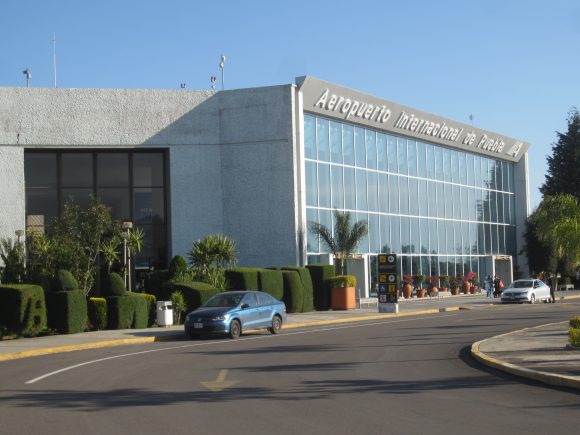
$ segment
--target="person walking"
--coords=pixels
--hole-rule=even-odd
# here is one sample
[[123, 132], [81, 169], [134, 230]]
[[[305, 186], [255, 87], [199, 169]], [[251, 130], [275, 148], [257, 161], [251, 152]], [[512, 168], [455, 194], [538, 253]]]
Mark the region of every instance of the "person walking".
[[493, 278], [491, 274], [489, 274], [486, 279], [487, 297], [492, 298], [493, 296], [494, 283]]
[[496, 275], [493, 282], [494, 290], [494, 297], [500, 297], [501, 295], [502, 290], [501, 289], [501, 279], [499, 275]]
[[546, 284], [548, 285], [550, 289], [551, 303], [555, 303], [555, 287], [553, 283], [553, 280], [551, 272], [548, 276], [548, 278]]

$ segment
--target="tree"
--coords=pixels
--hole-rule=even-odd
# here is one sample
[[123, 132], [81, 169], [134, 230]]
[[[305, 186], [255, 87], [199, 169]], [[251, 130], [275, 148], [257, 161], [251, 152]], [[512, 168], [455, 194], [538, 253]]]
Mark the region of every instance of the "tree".
[[568, 114], [568, 130], [565, 134], [557, 132], [558, 138], [558, 142], [554, 143], [552, 147], [552, 156], [547, 157], [548, 168], [545, 182], [540, 189], [542, 194], [552, 196], [562, 193], [571, 194], [580, 200], [580, 114], [576, 108], [572, 108]]
[[530, 270], [537, 273], [541, 271], [550, 270], [555, 270], [557, 267], [557, 258], [550, 240], [542, 240], [537, 233], [537, 213], [535, 212], [530, 215], [526, 221], [524, 235], [525, 244], [522, 248], [522, 253], [526, 253], [528, 260], [528, 265]]
[[194, 242], [191, 249], [187, 252], [192, 267], [196, 269], [201, 279], [207, 282], [217, 288], [223, 290], [227, 287], [227, 282], [225, 278], [225, 268], [234, 265], [237, 260], [235, 249], [235, 241], [226, 236], [221, 234], [209, 235]]
[[344, 260], [350, 256], [356, 249], [361, 240], [368, 234], [368, 225], [366, 221], [361, 221], [351, 224], [351, 215], [349, 211], [343, 212], [334, 209], [334, 233], [327, 227], [317, 222], [309, 222], [310, 230], [339, 261], [340, 276], [344, 274]]

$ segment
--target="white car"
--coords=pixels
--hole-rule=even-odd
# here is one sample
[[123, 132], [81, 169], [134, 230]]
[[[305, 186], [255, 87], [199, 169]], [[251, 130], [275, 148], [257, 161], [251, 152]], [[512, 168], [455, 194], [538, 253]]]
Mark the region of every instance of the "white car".
[[551, 300], [550, 288], [545, 283], [538, 279], [529, 279], [514, 280], [509, 286], [505, 288], [501, 296], [501, 303], [522, 303], [526, 302], [532, 304], [540, 300], [547, 302]]

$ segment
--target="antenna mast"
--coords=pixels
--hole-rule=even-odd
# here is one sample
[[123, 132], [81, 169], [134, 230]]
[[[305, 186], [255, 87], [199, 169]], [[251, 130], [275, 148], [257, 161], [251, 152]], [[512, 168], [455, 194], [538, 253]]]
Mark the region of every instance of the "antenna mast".
[[57, 86], [57, 81], [56, 62], [56, 37], [54, 31], [52, 40], [53, 44], [53, 72], [54, 84], [54, 88], [58, 87]]

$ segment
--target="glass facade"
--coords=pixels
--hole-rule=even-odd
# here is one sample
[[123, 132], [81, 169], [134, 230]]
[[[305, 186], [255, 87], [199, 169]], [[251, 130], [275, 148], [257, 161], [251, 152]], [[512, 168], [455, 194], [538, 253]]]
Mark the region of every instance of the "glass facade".
[[[308, 221], [318, 221], [332, 228], [332, 210], [349, 211], [358, 220], [366, 220], [369, 225], [369, 235], [359, 246], [359, 254], [369, 254], [370, 270], [375, 270], [377, 253], [397, 253], [399, 261], [400, 274], [449, 275], [463, 275], [472, 270], [482, 276], [491, 272], [487, 266], [492, 255], [516, 256], [513, 167], [512, 163], [353, 125], [304, 114], [305, 138], [306, 214]], [[325, 252], [312, 233], [307, 235], [307, 253], [313, 257]]]
[[157, 269], [167, 267], [167, 253], [166, 193], [165, 184], [165, 153], [157, 151], [70, 151], [25, 151], [26, 227], [45, 228], [59, 213], [67, 199], [72, 198], [76, 204], [87, 206], [90, 194], [97, 194], [103, 203], [110, 206], [113, 219], [119, 221], [129, 220], [144, 231], [144, 242], [142, 251], [135, 257], [135, 268], [148, 268], [152, 266]]

